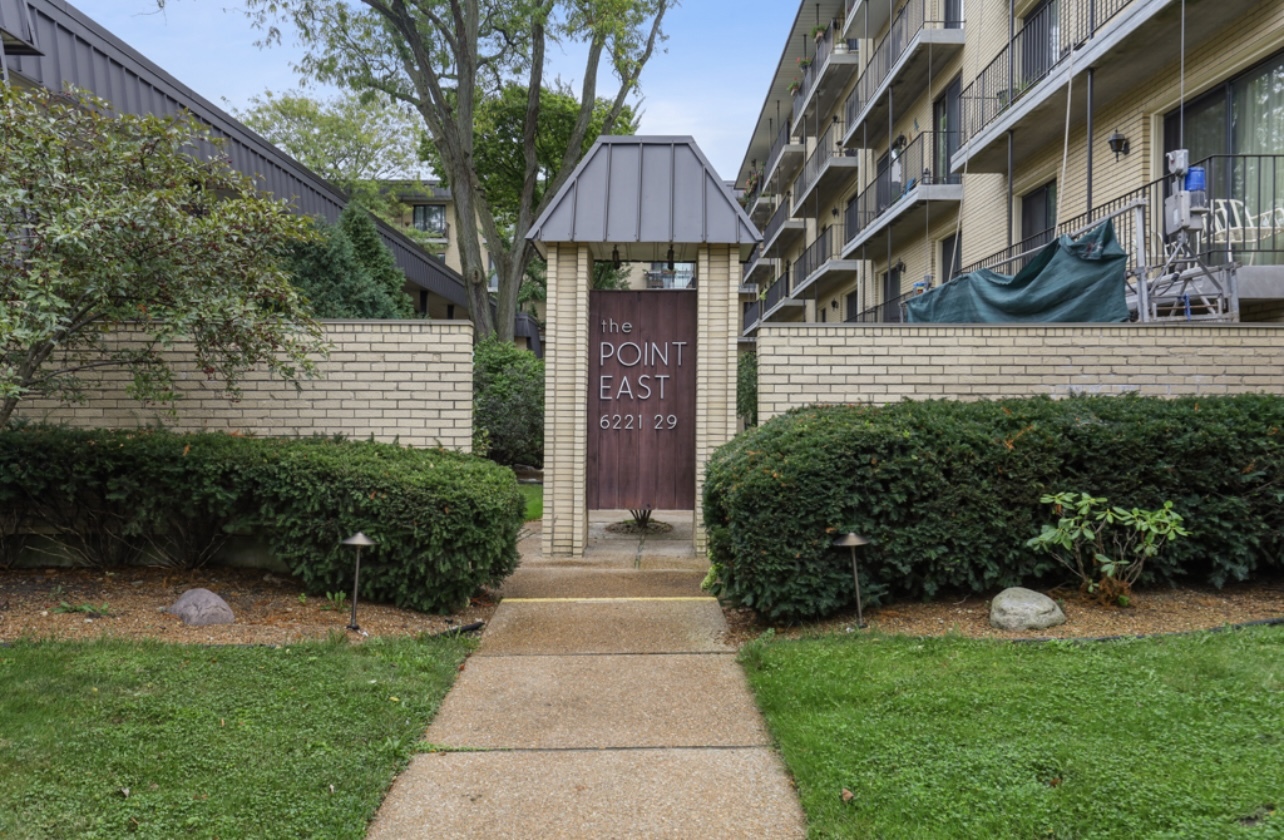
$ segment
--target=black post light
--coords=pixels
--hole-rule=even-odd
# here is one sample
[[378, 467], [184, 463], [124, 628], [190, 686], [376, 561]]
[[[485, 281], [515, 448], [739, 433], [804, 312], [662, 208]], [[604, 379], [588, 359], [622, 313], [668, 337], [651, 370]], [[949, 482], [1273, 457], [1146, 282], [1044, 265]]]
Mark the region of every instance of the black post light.
[[352, 604], [350, 622], [347, 628], [354, 631], [361, 631], [357, 621], [357, 608], [358, 598], [361, 548], [377, 544], [362, 532], [358, 533], [342, 541], [342, 545], [349, 545], [354, 547], [356, 551]]
[[833, 547], [850, 547], [856, 595], [856, 599], [858, 615], [858, 626], [861, 630], [867, 627], [863, 619], [860, 585], [856, 554], [857, 547], [865, 545], [870, 541], [852, 532], [850, 532], [834, 540]]

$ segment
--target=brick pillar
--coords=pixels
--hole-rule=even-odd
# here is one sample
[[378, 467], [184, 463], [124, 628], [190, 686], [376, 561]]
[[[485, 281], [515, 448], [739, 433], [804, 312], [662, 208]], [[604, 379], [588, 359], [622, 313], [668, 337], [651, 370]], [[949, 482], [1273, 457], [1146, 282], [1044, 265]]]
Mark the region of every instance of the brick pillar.
[[588, 521], [586, 502], [589, 291], [592, 265], [588, 247], [573, 243], [547, 245], [545, 425], [545, 480], [542, 546], [545, 556], [582, 556], [587, 543]]
[[696, 473], [696, 508], [694, 514], [694, 541], [697, 552], [704, 552], [706, 548], [702, 503], [705, 466], [714, 450], [731, 439], [736, 431], [736, 378], [738, 279], [738, 254], [725, 244], [700, 247], [698, 258], [699, 307], [697, 388]]

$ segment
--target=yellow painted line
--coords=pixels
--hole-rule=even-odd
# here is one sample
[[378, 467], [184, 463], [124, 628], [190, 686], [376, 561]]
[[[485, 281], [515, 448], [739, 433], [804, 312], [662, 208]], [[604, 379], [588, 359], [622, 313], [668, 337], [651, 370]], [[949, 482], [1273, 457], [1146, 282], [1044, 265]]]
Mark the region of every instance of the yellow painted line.
[[571, 597], [561, 598], [503, 598], [501, 603], [563, 603], [567, 602], [580, 603], [646, 602], [661, 601], [697, 602], [716, 601], [716, 598], [705, 596], [694, 596], [690, 597], [627, 597], [605, 598], [592, 597], [578, 598]]

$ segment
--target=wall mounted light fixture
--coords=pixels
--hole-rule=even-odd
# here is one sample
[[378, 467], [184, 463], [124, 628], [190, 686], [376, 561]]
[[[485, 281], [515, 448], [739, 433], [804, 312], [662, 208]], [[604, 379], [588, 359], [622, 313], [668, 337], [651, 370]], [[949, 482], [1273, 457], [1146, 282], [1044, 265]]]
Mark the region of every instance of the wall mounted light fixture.
[[613, 268], [617, 270], [621, 268], [622, 263], [618, 247], [619, 246], [613, 247], [612, 256], [612, 262]]
[[1130, 140], [1117, 130], [1107, 138], [1107, 144], [1117, 160], [1121, 154], [1126, 156], [1130, 151]]
[[675, 269], [675, 253], [671, 244], [667, 252], [667, 269], [671, 271]]

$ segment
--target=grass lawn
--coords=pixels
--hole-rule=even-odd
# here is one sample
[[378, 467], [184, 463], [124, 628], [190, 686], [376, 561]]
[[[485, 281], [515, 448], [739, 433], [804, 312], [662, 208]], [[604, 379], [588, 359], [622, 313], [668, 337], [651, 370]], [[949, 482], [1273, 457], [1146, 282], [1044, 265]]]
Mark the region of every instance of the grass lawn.
[[855, 636], [798, 641], [758, 640], [745, 647], [741, 658], [759, 702], [798, 786], [813, 838], [1284, 838], [1284, 626], [1104, 643], [1017, 644], [946, 638]]
[[542, 494], [542, 485], [520, 484], [519, 489], [526, 500], [525, 521], [536, 521], [542, 518], [543, 505]]
[[0, 837], [16, 840], [27, 838], [361, 838], [390, 783], [412, 754], [472, 643], [465, 640], [376, 639], [357, 646], [340, 640], [283, 647], [200, 647], [114, 641], [84, 643], [22, 642], [0, 649]]

